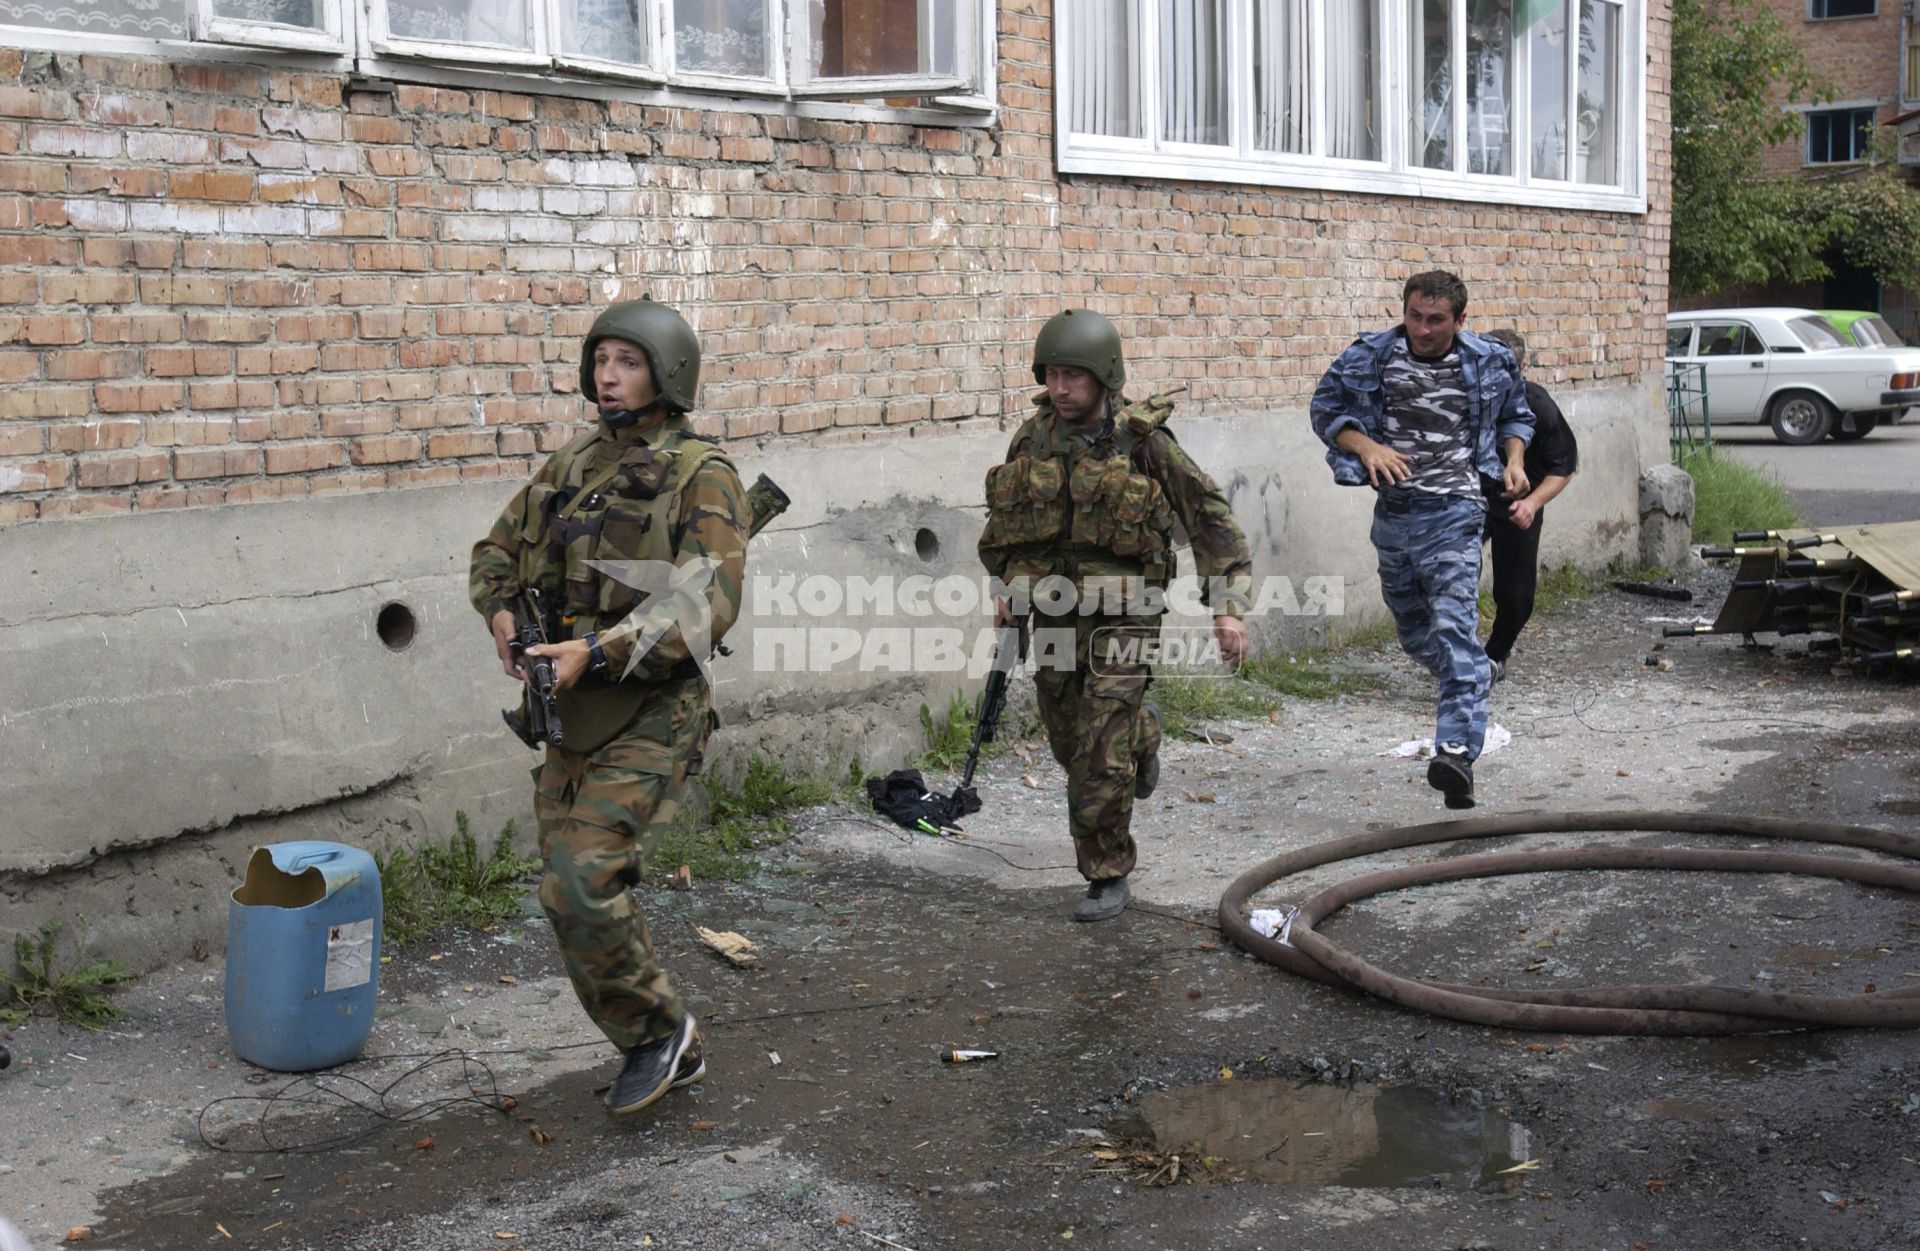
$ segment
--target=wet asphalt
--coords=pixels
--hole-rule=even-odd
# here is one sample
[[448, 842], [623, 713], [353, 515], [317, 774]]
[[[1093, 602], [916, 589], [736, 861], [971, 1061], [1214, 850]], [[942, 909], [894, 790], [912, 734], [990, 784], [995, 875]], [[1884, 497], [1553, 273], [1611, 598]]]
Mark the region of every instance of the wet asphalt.
[[[81, 1224], [89, 1246], [150, 1251], [210, 1247], [306, 1249], [877, 1247], [970, 1248], [1885, 1248], [1920, 1245], [1920, 1062], [1910, 1033], [1828, 1030], [1712, 1040], [1534, 1035], [1459, 1024], [1294, 979], [1236, 952], [1215, 930], [1211, 900], [1254, 855], [1255, 826], [1313, 837], [1438, 816], [1410, 764], [1365, 760], [1343, 775], [1337, 724], [1420, 724], [1424, 685], [1388, 648], [1375, 651], [1389, 687], [1241, 726], [1229, 769], [1203, 744], [1171, 751], [1170, 796], [1142, 814], [1144, 852], [1164, 868], [1117, 921], [1074, 926], [1067, 843], [1051, 829], [1058, 777], [1042, 752], [1000, 758], [988, 799], [1024, 837], [980, 824], [973, 843], [926, 848], [841, 810], [814, 812], [749, 882], [648, 896], [657, 943], [706, 1031], [709, 1076], [636, 1117], [610, 1121], [596, 1100], [614, 1067], [573, 1004], [540, 921], [427, 940], [385, 965], [372, 1057], [320, 1081], [255, 1071], [226, 1051], [214, 961], [151, 978], [128, 994], [124, 1028], [98, 1039], [35, 1022], [6, 1040], [28, 1063], [0, 1075], [0, 1116], [15, 1143], [0, 1174], [0, 1204], [44, 1249]], [[1849, 821], [1911, 832], [1920, 806], [1920, 712], [1910, 685], [1840, 674], [1800, 645], [1749, 652], [1724, 639], [1655, 649], [1657, 606], [1609, 592], [1531, 628], [1523, 643], [1539, 708], [1499, 769], [1508, 806], [1651, 806]], [[1699, 982], [1842, 994], [1920, 979], [1920, 914], [1911, 898], [1822, 880], [1721, 875], [1562, 873], [1434, 886], [1358, 903], [1328, 921], [1326, 932], [1397, 972], [1486, 984]], [[760, 944], [760, 967], [734, 969], [700, 946], [693, 926], [737, 930]], [[1700, 703], [1627, 754], [1606, 718]], [[1600, 666], [1610, 694], [1559, 714], [1562, 689]], [[1301, 733], [1323, 726], [1327, 776], [1301, 772]], [[964, 1064], [942, 1059], [956, 1047], [996, 1053]], [[1179, 858], [1232, 871], [1173, 872]]]

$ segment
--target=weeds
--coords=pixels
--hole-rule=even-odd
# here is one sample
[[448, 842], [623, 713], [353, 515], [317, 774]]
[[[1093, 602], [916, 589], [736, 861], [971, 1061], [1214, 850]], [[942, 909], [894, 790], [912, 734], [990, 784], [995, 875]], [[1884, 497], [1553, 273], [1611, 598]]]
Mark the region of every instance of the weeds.
[[1803, 526], [1805, 520], [1776, 473], [1746, 465], [1725, 456], [1689, 455], [1680, 464], [1694, 479], [1695, 511], [1692, 534], [1697, 542], [1727, 543], [1735, 530], [1779, 530]]
[[[15, 968], [11, 976], [0, 978], [0, 1023], [18, 1027], [31, 1015], [48, 1015], [89, 1030], [101, 1030], [121, 1016], [120, 1010], [106, 992], [106, 988], [131, 979], [131, 973], [115, 960], [98, 961], [70, 971], [57, 967], [57, 940], [63, 922], [55, 917], [42, 922], [37, 935], [17, 935], [14, 942]], [[73, 946], [76, 958], [84, 954], [86, 939], [84, 928]]]
[[1277, 709], [1281, 701], [1279, 692], [1270, 687], [1243, 677], [1224, 677], [1173, 676], [1154, 679], [1146, 697], [1159, 708], [1163, 735], [1182, 736], [1208, 722], [1227, 719], [1265, 717]]
[[[661, 838], [648, 859], [650, 879], [665, 882], [682, 865], [687, 865], [695, 880], [744, 880], [754, 869], [749, 853], [784, 841], [793, 831], [785, 815], [793, 810], [828, 803], [836, 797], [835, 785], [821, 777], [790, 774], [782, 763], [755, 754], [735, 781], [709, 780], [705, 818], [684, 814]], [[862, 777], [857, 757], [848, 768], [848, 785], [858, 785]]]
[[954, 692], [942, 716], [937, 718], [927, 704], [920, 705], [919, 716], [928, 746], [915, 763], [924, 771], [951, 772], [962, 766], [971, 748], [975, 724], [975, 705], [960, 692]]
[[415, 851], [400, 849], [374, 857], [381, 878], [385, 940], [391, 946], [403, 946], [443, 925], [462, 925], [480, 930], [520, 913], [525, 879], [540, 866], [538, 858], [517, 856], [512, 849], [514, 822], [506, 823], [489, 854], [482, 854], [463, 810], [455, 813], [457, 832], [443, 848], [427, 844]]

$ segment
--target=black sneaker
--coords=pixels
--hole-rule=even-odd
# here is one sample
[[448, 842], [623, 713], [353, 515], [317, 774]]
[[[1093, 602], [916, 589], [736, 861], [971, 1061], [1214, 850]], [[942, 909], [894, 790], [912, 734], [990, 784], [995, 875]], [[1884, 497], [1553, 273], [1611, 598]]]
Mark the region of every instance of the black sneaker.
[[[1136, 800], [1143, 800], [1149, 797], [1157, 787], [1160, 775], [1160, 762], [1157, 746], [1155, 751], [1137, 764], [1134, 791]], [[1152, 719], [1157, 729], [1160, 721], [1160, 714], [1156, 704], [1148, 702], [1143, 705], [1145, 711]]]
[[703, 1039], [697, 1030], [693, 1040], [679, 1060], [670, 1088], [676, 1089], [692, 1085], [703, 1077], [706, 1071], [706, 1067], [703, 1056]]
[[669, 1090], [680, 1073], [680, 1062], [695, 1042], [695, 1021], [689, 1013], [670, 1035], [630, 1048], [627, 1052], [623, 1069], [610, 1088], [605, 1101], [610, 1113], [616, 1116], [631, 1114], [647, 1107]]
[[1468, 809], [1474, 807], [1472, 765], [1464, 747], [1447, 744], [1437, 748], [1428, 768], [1427, 779], [1430, 786], [1443, 793], [1445, 806], [1450, 809]]
[[1076, 904], [1072, 916], [1075, 921], [1091, 922], [1109, 919], [1123, 911], [1130, 897], [1130, 893], [1124, 877], [1093, 880], [1090, 884], [1086, 896]]

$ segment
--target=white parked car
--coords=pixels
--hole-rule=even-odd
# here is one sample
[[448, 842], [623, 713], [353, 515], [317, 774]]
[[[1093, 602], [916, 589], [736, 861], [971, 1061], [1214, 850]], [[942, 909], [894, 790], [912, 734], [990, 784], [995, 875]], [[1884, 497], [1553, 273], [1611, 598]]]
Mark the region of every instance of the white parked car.
[[1780, 442], [1807, 445], [1829, 435], [1838, 440], [1860, 439], [1872, 431], [1883, 417], [1920, 402], [1920, 349], [1900, 347], [1866, 348], [1851, 346], [1826, 319], [1809, 309], [1775, 307], [1686, 311], [1668, 314], [1666, 356], [1670, 366], [1704, 366], [1709, 417], [1713, 424], [1769, 423]]

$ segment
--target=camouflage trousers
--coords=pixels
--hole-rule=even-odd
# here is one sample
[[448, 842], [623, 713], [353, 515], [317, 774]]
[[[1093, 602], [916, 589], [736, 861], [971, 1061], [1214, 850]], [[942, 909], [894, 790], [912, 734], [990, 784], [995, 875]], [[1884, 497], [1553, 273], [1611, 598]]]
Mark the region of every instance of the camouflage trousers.
[[[1484, 507], [1479, 497], [1426, 495], [1400, 490], [1376, 505], [1371, 536], [1377, 555], [1382, 597], [1393, 617], [1403, 651], [1434, 674], [1439, 684], [1435, 742], [1465, 744], [1469, 761], [1478, 758], [1484, 741], [1491, 667], [1477, 634]], [[1387, 500], [1405, 501], [1405, 511], [1396, 511]]]
[[685, 1015], [670, 980], [655, 958], [648, 932], [632, 891], [659, 839], [676, 814], [687, 776], [698, 770], [711, 725], [708, 692], [702, 680], [663, 683], [620, 734], [590, 755], [549, 747], [544, 763], [534, 770], [540, 853], [545, 865], [537, 896], [553, 927], [569, 977], [585, 1010], [598, 1028], [621, 1050], [670, 1034]]
[[1159, 749], [1158, 720], [1142, 712], [1143, 699], [1151, 678], [1151, 667], [1133, 655], [1116, 661], [1108, 655], [1108, 642], [1123, 634], [1147, 640], [1158, 635], [1158, 618], [1102, 614], [1037, 620], [1036, 627], [1055, 631], [1070, 626], [1076, 634], [1072, 668], [1042, 666], [1034, 672], [1038, 701], [1052, 753], [1068, 774], [1069, 818], [1079, 872], [1089, 880], [1126, 876], [1136, 865], [1136, 846], [1130, 832], [1136, 766]]

